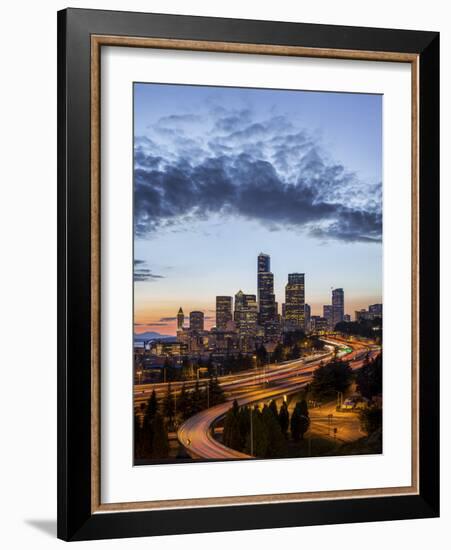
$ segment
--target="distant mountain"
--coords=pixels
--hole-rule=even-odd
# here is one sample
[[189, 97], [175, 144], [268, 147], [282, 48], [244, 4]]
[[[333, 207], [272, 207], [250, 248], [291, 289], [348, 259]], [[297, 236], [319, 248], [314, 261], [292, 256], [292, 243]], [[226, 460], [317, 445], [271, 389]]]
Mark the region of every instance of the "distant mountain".
[[146, 332], [138, 334], [134, 333], [134, 340], [138, 342], [142, 342], [144, 341], [160, 339], [163, 340], [175, 340], [175, 337], [161, 334], [154, 332]]

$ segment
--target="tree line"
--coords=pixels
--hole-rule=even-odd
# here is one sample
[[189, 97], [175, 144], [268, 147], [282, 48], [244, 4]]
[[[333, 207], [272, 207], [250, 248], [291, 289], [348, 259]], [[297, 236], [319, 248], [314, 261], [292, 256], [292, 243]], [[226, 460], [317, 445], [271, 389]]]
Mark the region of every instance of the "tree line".
[[303, 439], [310, 425], [308, 406], [305, 397], [297, 402], [291, 416], [287, 404], [284, 400], [279, 410], [276, 401], [272, 400], [269, 405], [264, 405], [262, 409], [257, 406], [239, 406], [235, 399], [224, 420], [223, 441], [224, 445], [244, 453], [260, 458], [271, 458], [286, 456], [287, 446], [290, 439], [297, 442]]
[[169, 446], [167, 424], [157, 399], [155, 391], [153, 391], [145, 407], [144, 413], [141, 418], [135, 410], [134, 423], [134, 436], [135, 458], [156, 458], [160, 459], [168, 457], [169, 451]]
[[208, 379], [207, 385], [201, 385], [197, 380], [194, 389], [188, 390], [183, 384], [179, 396], [174, 392], [170, 384], [168, 384], [167, 391], [160, 403], [154, 390], [139, 415], [137, 410], [134, 416], [134, 430], [135, 458], [167, 458], [169, 451], [168, 431], [176, 431], [179, 421], [183, 421], [206, 408], [225, 402], [225, 396], [216, 376]]
[[335, 330], [345, 335], [353, 335], [371, 339], [375, 338], [382, 339], [382, 318], [377, 318], [371, 319], [361, 319], [358, 321], [342, 322], [336, 323]]

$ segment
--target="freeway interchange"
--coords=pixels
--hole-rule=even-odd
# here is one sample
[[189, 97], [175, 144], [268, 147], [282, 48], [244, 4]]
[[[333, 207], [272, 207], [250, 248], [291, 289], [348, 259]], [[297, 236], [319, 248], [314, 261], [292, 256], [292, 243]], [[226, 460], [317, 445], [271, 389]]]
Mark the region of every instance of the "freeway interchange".
[[[268, 402], [273, 399], [297, 393], [310, 382], [314, 371], [320, 364], [330, 361], [334, 356], [336, 347], [346, 350], [338, 353], [338, 356], [345, 356], [352, 369], [360, 369], [368, 353], [371, 359], [380, 352], [380, 347], [369, 348], [365, 345], [336, 338], [327, 338], [325, 351], [306, 358], [268, 365], [239, 373], [220, 377], [219, 382], [226, 395], [226, 402], [206, 409], [187, 419], [177, 430], [177, 439], [193, 459], [220, 460], [249, 459], [251, 456], [227, 447], [215, 439], [213, 433], [214, 427], [226, 414], [235, 398], [239, 406]], [[154, 389], [159, 398], [167, 391], [168, 383], [158, 383], [135, 386], [135, 403], [147, 399]], [[176, 396], [181, 390], [182, 382], [172, 382], [171, 388]], [[196, 381], [184, 382], [187, 389], [195, 385]]]

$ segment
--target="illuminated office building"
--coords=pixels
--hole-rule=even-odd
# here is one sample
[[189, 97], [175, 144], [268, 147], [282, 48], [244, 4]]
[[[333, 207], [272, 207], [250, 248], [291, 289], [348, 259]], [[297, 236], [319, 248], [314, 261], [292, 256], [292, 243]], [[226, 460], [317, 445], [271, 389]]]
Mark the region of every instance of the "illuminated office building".
[[288, 282], [285, 288], [285, 330], [305, 330], [305, 277], [304, 273], [293, 273], [288, 275]]
[[227, 330], [229, 321], [232, 321], [232, 296], [216, 296], [216, 329], [223, 331]]

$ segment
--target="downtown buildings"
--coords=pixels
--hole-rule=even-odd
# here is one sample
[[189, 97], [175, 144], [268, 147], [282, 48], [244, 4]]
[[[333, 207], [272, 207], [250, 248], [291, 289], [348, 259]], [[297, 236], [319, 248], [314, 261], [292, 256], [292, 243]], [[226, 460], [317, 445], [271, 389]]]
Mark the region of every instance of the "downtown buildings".
[[203, 311], [190, 311], [189, 316], [189, 325], [185, 327], [185, 315], [181, 307], [177, 314], [177, 349], [180, 354], [180, 345], [187, 354], [196, 354], [208, 351], [210, 354], [253, 353], [260, 346], [276, 345], [283, 342], [285, 334], [289, 332], [300, 332], [322, 334], [334, 330], [336, 324], [344, 320], [344, 290], [340, 288], [333, 289], [331, 295], [331, 304], [323, 306], [323, 316], [311, 315], [311, 309], [305, 300], [305, 272], [288, 273], [285, 288], [285, 301], [281, 306], [280, 313], [274, 290], [274, 275], [271, 269], [271, 259], [268, 254], [260, 253], [257, 258], [257, 294], [247, 293], [240, 289], [234, 296], [217, 295], [215, 313], [216, 325], [209, 330], [205, 330], [204, 315]]

